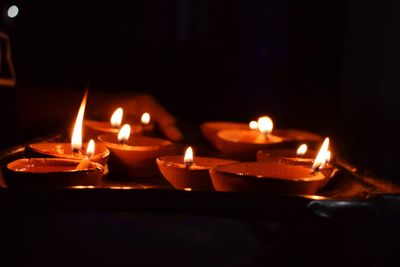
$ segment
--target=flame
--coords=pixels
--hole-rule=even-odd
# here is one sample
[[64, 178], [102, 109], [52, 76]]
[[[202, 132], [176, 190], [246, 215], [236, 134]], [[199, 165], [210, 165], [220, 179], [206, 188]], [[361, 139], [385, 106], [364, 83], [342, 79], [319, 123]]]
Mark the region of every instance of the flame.
[[91, 139], [88, 144], [86, 151], [86, 155], [89, 157], [93, 156], [95, 152], [95, 143], [93, 139]]
[[130, 136], [131, 128], [129, 124], [124, 124], [126, 125], [123, 125], [118, 134], [118, 141], [122, 143], [124, 143], [128, 140]]
[[329, 139], [327, 136], [324, 141], [313, 163], [312, 168], [314, 171], [319, 169], [323, 167], [326, 163], [327, 159], [327, 154], [329, 147]]
[[256, 121], [251, 121], [249, 124], [249, 128], [252, 130], [257, 130], [258, 128], [258, 122]]
[[263, 134], [270, 134], [272, 132], [273, 128], [273, 122], [271, 118], [267, 116], [263, 116], [258, 119], [258, 127], [259, 131]]
[[193, 164], [193, 151], [191, 147], [188, 147], [185, 152], [184, 158], [184, 162], [186, 165], [190, 165]]
[[87, 89], [82, 100], [77, 117], [75, 123], [71, 140], [71, 146], [73, 150], [80, 150], [82, 146], [82, 131], [84, 115], [87, 98], [88, 91]]
[[121, 125], [123, 114], [123, 109], [120, 107], [116, 109], [112, 115], [110, 122], [112, 126], [112, 127], [117, 128]]
[[296, 153], [297, 157], [303, 157], [307, 151], [308, 148], [306, 144], [303, 144], [298, 147], [300, 148], [298, 148]]
[[146, 125], [150, 123], [150, 114], [146, 112], [147, 113], [143, 113], [141, 117], [141, 123]]
[[328, 150], [326, 153], [326, 162], [330, 162], [331, 160], [331, 151]]

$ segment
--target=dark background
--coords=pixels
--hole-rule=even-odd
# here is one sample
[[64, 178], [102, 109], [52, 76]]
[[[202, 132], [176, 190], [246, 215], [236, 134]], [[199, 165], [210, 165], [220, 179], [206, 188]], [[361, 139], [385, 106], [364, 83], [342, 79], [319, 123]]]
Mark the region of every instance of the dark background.
[[[397, 27], [400, 23], [396, 13], [400, 8], [396, 1], [350, 1], [265, 1], [158, 0], [144, 1], [63, 1], [34, 0], [11, 2], [18, 5], [20, 12], [16, 18], [10, 19], [5, 16], [10, 1], [2, 1], [2, 25], [11, 37], [19, 87], [21, 92], [50, 88], [56, 93], [58, 87], [81, 91], [90, 81], [92, 90], [145, 92], [153, 94], [184, 123], [197, 123], [208, 120], [227, 120], [248, 121], [264, 114], [272, 115], [277, 127], [295, 127], [312, 130], [331, 137], [355, 163], [385, 177], [396, 178], [398, 135], [399, 113], [396, 109], [399, 81], [397, 72], [399, 67], [399, 41]], [[29, 135], [30, 129], [23, 129], [25, 138], [40, 134], [37, 128]]]
[[[329, 136], [353, 162], [380, 175], [400, 182], [398, 174], [399, 120], [398, 104], [400, 48], [400, 1], [290, 0], [269, 1], [265, 0], [140, 0], [130, 1], [82, 0], [56, 1], [46, 0], [14, 1], [2, 0], [0, 4], [0, 27], [10, 35], [13, 47], [13, 56], [17, 74], [17, 104], [24, 95], [34, 96], [37, 91], [46, 90], [55, 96], [61, 89], [80, 94], [90, 81], [92, 91], [153, 93], [182, 123], [198, 123], [208, 120], [250, 121], [262, 114], [270, 114], [278, 127], [294, 127], [313, 131]], [[97, 267], [130, 262], [142, 265], [166, 261], [182, 266], [188, 258], [187, 265], [252, 266], [253, 258], [260, 258], [261, 265], [273, 260], [284, 264], [293, 260], [305, 263], [323, 263], [329, 266], [348, 265], [378, 266], [397, 261], [396, 246], [390, 247], [390, 243], [398, 239], [398, 219], [374, 220], [353, 214], [355, 221], [346, 216], [338, 224], [324, 219], [310, 222], [294, 218], [280, 224], [273, 221], [239, 220], [164, 215], [101, 214], [65, 212], [55, 213], [13, 211], [25, 222], [17, 226], [12, 217], [1, 218], [3, 234], [7, 236], [2, 245], [10, 258], [17, 259], [24, 254], [33, 267], [49, 263], [62, 266], [81, 266], [95, 262]], [[26, 119], [35, 114], [37, 121], [47, 122], [57, 111], [47, 111], [42, 98], [29, 97], [30, 106], [18, 104], [16, 138], [2, 144], [14, 144], [58, 129], [65, 121], [53, 122], [44, 127], [27, 127]], [[11, 3], [18, 5], [21, 13], [14, 19], [6, 18], [6, 10]], [[69, 120], [75, 116], [77, 98], [65, 118]], [[1, 138], [10, 127], [3, 122]], [[5, 98], [8, 93], [3, 93], [1, 102], [14, 103]], [[67, 100], [54, 97], [62, 105]], [[163, 248], [173, 249], [173, 254]], [[37, 106], [37, 112], [29, 109]]]

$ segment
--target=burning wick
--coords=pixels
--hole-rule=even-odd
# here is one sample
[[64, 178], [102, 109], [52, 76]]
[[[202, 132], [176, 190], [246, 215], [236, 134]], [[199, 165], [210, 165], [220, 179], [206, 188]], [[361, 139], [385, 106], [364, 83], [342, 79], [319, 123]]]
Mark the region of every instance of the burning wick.
[[131, 128], [129, 124], [124, 124], [126, 125], [123, 125], [118, 134], [118, 140], [122, 145], [126, 143], [128, 140], [130, 136]]
[[252, 130], [257, 130], [258, 128], [258, 122], [256, 121], [251, 121], [249, 124], [249, 128]]
[[188, 168], [193, 165], [193, 151], [191, 147], [188, 147], [186, 150], [184, 157], [184, 162], [187, 168]]
[[268, 135], [271, 134], [271, 133], [273, 129], [273, 122], [271, 118], [267, 116], [263, 116], [258, 119], [258, 129], [268, 140]]
[[113, 128], [117, 128], [121, 125], [123, 114], [123, 109], [120, 107], [116, 109], [112, 115], [110, 122]]
[[80, 151], [82, 147], [82, 132], [84, 115], [87, 98], [88, 93], [87, 89], [81, 102], [81, 103], [75, 123], [71, 140], [71, 145], [73, 153], [76, 156], [81, 154]]
[[301, 144], [297, 150], [296, 155], [296, 156], [300, 158], [304, 156], [307, 151], [308, 148], [306, 144], [302, 144], [302, 146]]
[[86, 151], [86, 155], [79, 163], [76, 168], [78, 170], [83, 170], [88, 168], [90, 164], [90, 158], [94, 155], [95, 149], [95, 144], [93, 139], [91, 139], [88, 144]]
[[[329, 145], [329, 139], [327, 136], [324, 141], [314, 161], [312, 166], [313, 172], [317, 172], [326, 164], [327, 160]], [[330, 156], [330, 153], [329, 154]]]
[[148, 125], [150, 122], [150, 114], [146, 112], [147, 113], [143, 113], [141, 117], [141, 123], [144, 125]]

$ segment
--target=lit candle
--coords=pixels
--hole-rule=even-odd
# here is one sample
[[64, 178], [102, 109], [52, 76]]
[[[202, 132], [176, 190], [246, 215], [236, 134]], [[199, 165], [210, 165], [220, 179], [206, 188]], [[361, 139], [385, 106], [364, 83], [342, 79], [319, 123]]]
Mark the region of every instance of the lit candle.
[[[84, 115], [87, 97], [87, 91], [82, 100], [74, 126], [72, 135], [70, 143], [37, 143], [31, 144], [26, 147], [26, 153], [28, 157], [51, 157], [73, 159], [83, 159], [85, 156], [82, 150], [87, 144], [83, 143], [82, 139], [82, 132]], [[106, 165], [110, 152], [104, 145], [98, 144], [96, 151], [91, 157], [91, 161]]]
[[173, 144], [169, 141], [161, 139], [142, 136], [133, 136], [132, 137], [129, 124], [125, 124], [120, 130], [118, 134], [112, 134], [108, 133], [100, 135], [98, 138], [111, 152], [109, 164], [110, 168], [110, 172], [122, 174], [120, 176], [141, 177], [146, 177], [158, 175], [157, 167], [155, 162], [157, 157], [167, 155], [173, 153]]
[[148, 112], [144, 112], [146, 113], [143, 113], [140, 120], [141, 126], [143, 130], [144, 133], [151, 133], [154, 129], [154, 124], [152, 123], [150, 114]]
[[112, 127], [115, 128], [119, 128], [122, 122], [123, 114], [123, 109], [120, 107], [116, 109], [112, 115], [110, 121]]
[[209, 170], [215, 166], [234, 163], [235, 161], [216, 158], [194, 156], [193, 149], [189, 146], [185, 152], [184, 156], [180, 155], [172, 156], [168, 156], [157, 158], [157, 164], [160, 171], [166, 180], [172, 184], [176, 189], [185, 189], [190, 188], [196, 190], [213, 190], [213, 186], [210, 177]]
[[300, 145], [296, 152], [296, 156], [299, 158], [303, 157], [307, 151], [308, 150], [308, 146], [305, 144], [301, 144], [303, 145]]
[[249, 128], [252, 130], [258, 130], [258, 122], [256, 121], [251, 121], [249, 124]]
[[91, 139], [88, 144], [86, 151], [86, 156], [82, 158], [82, 159], [76, 168], [76, 169], [81, 170], [86, 169], [89, 167], [90, 163], [90, 158], [94, 155], [95, 149], [95, 144], [93, 139]]
[[[113, 113], [109, 121], [88, 120], [84, 120], [85, 134], [87, 137], [96, 139], [100, 134], [107, 133], [111, 133], [116, 134], [119, 132], [123, 119], [124, 111], [122, 107], [118, 107]], [[131, 125], [131, 131], [135, 134], [140, 134], [143, 132], [143, 128], [138, 125]]]

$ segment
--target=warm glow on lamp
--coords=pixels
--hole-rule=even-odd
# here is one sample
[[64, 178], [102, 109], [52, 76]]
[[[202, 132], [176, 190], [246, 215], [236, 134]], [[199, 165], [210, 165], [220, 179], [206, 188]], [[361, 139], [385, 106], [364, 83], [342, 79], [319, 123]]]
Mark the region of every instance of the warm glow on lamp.
[[263, 116], [258, 119], [258, 128], [261, 133], [266, 135], [271, 133], [273, 129], [273, 122], [271, 118], [267, 116]]
[[252, 130], [257, 130], [258, 128], [258, 122], [256, 121], [251, 121], [249, 124], [249, 128]]
[[151, 120], [150, 114], [146, 112], [147, 113], [143, 113], [141, 117], [141, 123], [145, 125], [148, 125], [150, 122], [150, 118]]
[[93, 139], [91, 139], [88, 144], [86, 151], [86, 156], [91, 157], [94, 155], [95, 151], [95, 143]]
[[124, 124], [126, 125], [123, 125], [118, 134], [118, 141], [121, 143], [126, 143], [128, 140], [130, 136], [131, 128], [129, 124]]
[[307, 151], [308, 148], [306, 144], [302, 144], [302, 146], [301, 144], [297, 150], [296, 155], [298, 157], [303, 157]]
[[112, 126], [112, 127], [117, 128], [121, 125], [123, 114], [123, 109], [120, 107], [116, 109], [112, 115], [110, 122]]
[[317, 171], [325, 165], [327, 160], [329, 145], [329, 139], [327, 136], [324, 141], [313, 163], [312, 168], [315, 171]]
[[78, 153], [82, 146], [82, 131], [84, 115], [88, 92], [87, 89], [82, 100], [77, 117], [75, 123], [71, 140], [71, 145], [73, 152]]
[[184, 162], [186, 166], [189, 166], [193, 164], [193, 160], [194, 156], [193, 155], [193, 151], [191, 147], [188, 147], [185, 152], [184, 158]]

